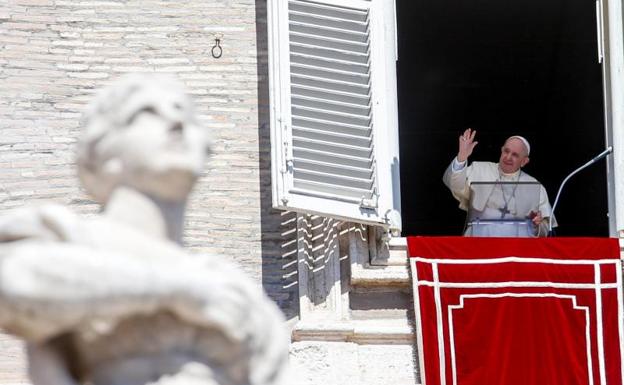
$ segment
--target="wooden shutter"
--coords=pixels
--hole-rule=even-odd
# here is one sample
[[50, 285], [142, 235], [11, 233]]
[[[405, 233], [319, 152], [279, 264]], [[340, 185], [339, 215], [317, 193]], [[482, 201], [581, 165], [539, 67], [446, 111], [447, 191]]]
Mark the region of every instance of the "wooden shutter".
[[393, 15], [393, 1], [335, 0], [269, 0], [269, 49], [271, 97], [273, 204], [278, 208], [339, 218], [365, 223], [389, 225], [388, 214], [398, 214], [398, 143], [397, 136], [394, 25], [387, 25], [387, 15]]

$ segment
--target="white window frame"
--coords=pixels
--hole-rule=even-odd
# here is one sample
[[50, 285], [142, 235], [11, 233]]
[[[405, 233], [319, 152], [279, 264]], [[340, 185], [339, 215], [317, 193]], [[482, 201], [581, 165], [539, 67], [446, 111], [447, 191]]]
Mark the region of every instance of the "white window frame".
[[288, 0], [268, 0], [269, 68], [270, 107], [273, 207], [281, 209], [326, 216], [400, 230], [399, 146], [398, 141], [398, 113], [396, 89], [396, 40], [394, 0], [313, 0], [317, 3], [357, 8], [369, 7], [370, 11], [370, 36], [371, 64], [373, 116], [373, 134], [379, 199], [374, 203], [376, 209], [362, 209], [358, 204], [346, 202], [338, 197], [328, 195], [324, 197], [290, 193], [293, 188], [292, 168], [292, 139], [289, 127], [291, 119], [290, 90], [288, 86], [289, 80], [281, 77], [290, 75], [290, 65], [288, 31]]
[[605, 117], [605, 141], [607, 146], [613, 146], [613, 154], [607, 158], [607, 167], [609, 222], [610, 235], [624, 237], [624, 46], [623, 9], [621, 0], [599, 0], [596, 7], [600, 11], [598, 30], [599, 47], [602, 47], [603, 82]]

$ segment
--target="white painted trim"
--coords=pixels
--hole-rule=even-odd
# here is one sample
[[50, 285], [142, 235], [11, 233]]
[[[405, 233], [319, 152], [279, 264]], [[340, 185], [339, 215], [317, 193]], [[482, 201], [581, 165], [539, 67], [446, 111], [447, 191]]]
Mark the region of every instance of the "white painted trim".
[[290, 123], [290, 107], [289, 76], [290, 70], [288, 24], [288, 2], [280, 0], [268, 0], [267, 5], [269, 84], [270, 114], [271, 165], [272, 187], [272, 203], [274, 207], [280, 206], [288, 187], [288, 181], [283, 172], [286, 160], [283, 144], [289, 142], [287, 127]]
[[570, 260], [542, 258], [531, 258], [515, 257], [478, 259], [439, 259], [416, 257], [411, 257], [419, 262], [435, 264], [492, 264], [513, 262], [524, 263], [534, 263], [557, 264], [567, 265], [580, 264], [586, 265], [603, 264], [612, 264], [617, 261], [614, 259], [580, 260]]
[[[310, 0], [316, 3], [335, 6], [337, 5], [342, 7], [346, 7], [358, 9], [365, 9], [370, 8], [371, 0]], [[287, 1], [285, 0], [279, 0], [282, 1]]]
[[[624, 305], [622, 282], [622, 262], [617, 260], [616, 267], [616, 280], [617, 286], [618, 320], [618, 331], [619, 343], [620, 355], [624, 354], [624, 312], [621, 307]], [[621, 376], [620, 378], [624, 379], [624, 365], [620, 365], [621, 367]]]
[[[453, 311], [458, 305], [450, 305], [447, 307], [448, 317], [449, 340], [451, 359], [451, 365], [453, 385], [457, 385], [457, 373], [456, 362], [457, 364], [455, 348], [454, 332]], [[463, 298], [460, 294], [460, 299], [461, 309], [464, 305]]]
[[414, 309], [416, 326], [418, 357], [420, 372], [419, 372], [421, 383], [421, 385], [426, 385], [426, 379], [424, 359], [422, 320], [420, 316], [420, 297], [417, 284], [418, 280], [418, 274], [416, 266], [416, 260], [410, 257], [410, 263], [412, 274], [412, 284], [414, 303]]
[[601, 0], [596, 0], [596, 26], [597, 52], [598, 62], [603, 64], [604, 54], [604, 41], [603, 26], [602, 22], [603, 18], [602, 15], [603, 13]]
[[596, 285], [594, 284], [564, 283], [547, 282], [517, 281], [485, 282], [474, 283], [474, 282], [459, 283], [455, 282], [435, 282], [422, 280], [417, 283], [420, 285], [429, 287], [452, 288], [503, 288], [507, 287], [520, 288], [526, 287], [539, 288], [577, 289], [603, 290], [604, 289], [617, 289], [617, 283]]
[[[445, 363], [444, 335], [442, 316], [442, 308], [440, 294], [440, 288], [437, 284], [434, 288], [434, 298], [436, 309], [436, 319], [438, 342], [438, 350], [440, 373], [440, 384], [446, 384], [445, 369], [446, 368]], [[432, 265], [433, 278], [435, 282], [439, 282], [438, 271], [438, 266], [435, 264]]]
[[605, 114], [607, 145], [613, 145], [613, 153], [611, 159], [608, 158], [607, 167], [607, 179], [614, 182], [609, 187], [609, 200], [610, 216], [615, 215], [615, 219], [610, 218], [610, 234], [624, 236], [624, 85], [624, 34], [622, 0], [603, 0], [607, 5], [602, 7], [606, 14], [603, 14], [603, 21], [605, 38], [603, 75], [605, 95]]
[[[460, 305], [448, 305], [449, 331], [449, 343], [451, 351], [451, 364], [453, 380], [453, 385], [457, 385], [457, 375], [455, 353], [454, 329], [452, 315], [454, 310], [464, 308], [465, 303], [464, 299], [485, 298], [499, 298], [510, 297], [521, 298], [525, 297], [548, 298], [553, 298], [570, 299], [574, 310], [584, 310], [586, 323], [585, 326], [586, 350], [586, 357], [588, 368], [589, 385], [593, 385], [593, 373], [591, 351], [590, 318], [589, 317], [589, 307], [583, 306], [578, 306], [576, 300], [576, 296], [547, 293], [509, 293], [487, 294], [483, 293], [481, 294], [464, 294], [460, 295]], [[441, 367], [441, 371], [445, 369]]]
[[[276, 103], [278, 94], [277, 93], [279, 81], [279, 72], [276, 68], [277, 62], [271, 53], [279, 51], [279, 44], [277, 40], [278, 32], [276, 9], [276, 1], [272, 0], [267, 0], [267, 29], [268, 57], [269, 108], [270, 143], [279, 143], [280, 139], [273, 128], [280, 116], [279, 103]], [[277, 167], [279, 156], [279, 147], [271, 144], [271, 177], [272, 205], [276, 207], [278, 186], [279, 181], [277, 177], [279, 170]]]
[[374, 98], [373, 102], [375, 123], [374, 125], [373, 138], [375, 145], [377, 184], [380, 194], [379, 205], [380, 215], [384, 215], [390, 210], [401, 212], [400, 190], [398, 107], [396, 65], [396, 57], [391, 53], [397, 45], [395, 33], [395, 15], [394, 2], [386, 0], [373, 0], [372, 15], [376, 15], [371, 26], [373, 30], [371, 34], [371, 49], [374, 53], [371, 64], [371, 75], [375, 89], [373, 93]]
[[394, 40], [395, 46], [394, 44], [395, 52], [395, 58], [394, 56], [395, 61], [399, 61], [398, 46], [398, 22], [396, 9], [396, 0], [393, 0], [392, 10], [393, 12], [393, 17], [392, 22], [393, 20], [394, 36]]
[[330, 216], [337, 219], [365, 224], [380, 225], [384, 221], [380, 218], [378, 210], [361, 210], [357, 204], [346, 204], [340, 201], [304, 195], [297, 195], [293, 194], [289, 196], [288, 210], [306, 214], [325, 216], [329, 216], [328, 213], [334, 213]]
[[600, 378], [600, 385], [606, 385], [606, 378], [604, 358], [603, 333], [602, 301], [601, 276], [601, 265], [594, 265], [594, 277], [596, 289], [595, 290], [595, 306], [597, 325], [597, 335], [598, 355], [598, 359]]

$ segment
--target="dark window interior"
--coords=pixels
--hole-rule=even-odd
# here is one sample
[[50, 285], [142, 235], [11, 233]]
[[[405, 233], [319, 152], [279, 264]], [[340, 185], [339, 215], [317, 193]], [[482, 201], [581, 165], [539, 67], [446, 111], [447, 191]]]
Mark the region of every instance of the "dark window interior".
[[[604, 149], [604, 123], [601, 67], [597, 60], [595, 2], [587, 0], [397, 0], [399, 58], [397, 70], [399, 107], [402, 211], [404, 235], [460, 235], [465, 216], [441, 180], [443, 172], [457, 152], [457, 138], [468, 126], [476, 129], [479, 143], [471, 159], [497, 161], [504, 138], [514, 134], [526, 136], [532, 145], [530, 163], [523, 169], [543, 183], [553, 204], [560, 184], [566, 175]], [[582, 171], [565, 185], [556, 213], [560, 225], [557, 236], [608, 236], [606, 167], [603, 161]]]

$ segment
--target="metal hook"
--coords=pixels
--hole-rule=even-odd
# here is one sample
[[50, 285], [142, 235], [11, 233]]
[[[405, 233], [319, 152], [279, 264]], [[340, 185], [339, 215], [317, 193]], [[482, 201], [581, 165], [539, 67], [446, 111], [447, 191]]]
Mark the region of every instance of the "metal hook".
[[222, 56], [223, 50], [221, 46], [220, 45], [220, 40], [219, 38], [215, 38], [215, 44], [212, 48], [211, 53], [213, 57], [213, 58], [217, 59], [221, 57]]

